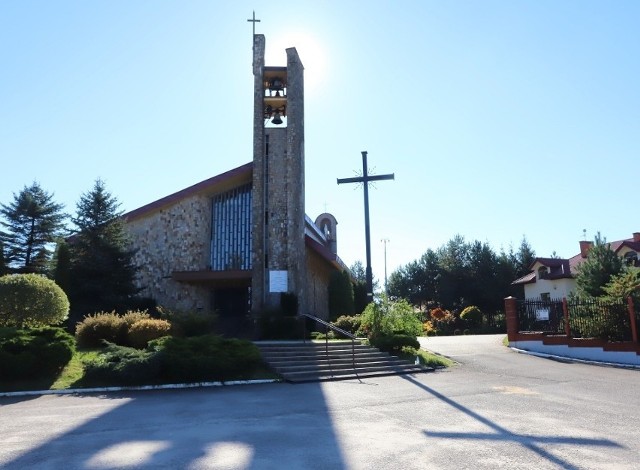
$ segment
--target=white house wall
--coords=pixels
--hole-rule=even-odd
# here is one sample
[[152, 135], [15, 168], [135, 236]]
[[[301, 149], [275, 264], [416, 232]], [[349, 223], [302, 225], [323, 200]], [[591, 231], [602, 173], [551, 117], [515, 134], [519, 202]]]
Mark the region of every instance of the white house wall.
[[576, 289], [576, 284], [575, 279], [563, 278], [561, 279], [552, 280], [544, 279], [537, 279], [535, 283], [525, 284], [524, 288], [525, 292], [525, 299], [540, 299], [541, 293], [548, 293], [552, 299], [559, 299], [567, 296]]

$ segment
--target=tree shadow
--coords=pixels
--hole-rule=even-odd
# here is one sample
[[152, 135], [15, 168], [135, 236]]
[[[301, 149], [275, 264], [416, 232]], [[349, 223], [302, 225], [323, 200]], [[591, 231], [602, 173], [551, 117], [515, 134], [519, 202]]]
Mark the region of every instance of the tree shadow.
[[[24, 422], [11, 425], [3, 431], [7, 435], [24, 439], [22, 447], [6, 448], [0, 455], [0, 466], [4, 469], [41, 468], [92, 469], [123, 468], [314, 468], [319, 467], [341, 469], [347, 467], [336, 437], [321, 385], [317, 383], [299, 385], [275, 384], [224, 387], [213, 389], [192, 389], [85, 395], [81, 401], [63, 396], [48, 397], [42, 404], [42, 416], [36, 416], [30, 411], [29, 425], [44, 437], [40, 443], [25, 435]], [[11, 414], [19, 419], [22, 415], [18, 405]], [[55, 432], [56, 419], [60, 420], [61, 431]]]
[[528, 449], [547, 461], [567, 470], [576, 470], [580, 468], [553, 454], [540, 446], [544, 444], [560, 444], [580, 446], [611, 447], [621, 448], [623, 446], [609, 439], [602, 439], [524, 434], [512, 432], [493, 421], [464, 406], [439, 392], [418, 381], [410, 376], [403, 376], [403, 378], [459, 411], [487, 426], [493, 432], [446, 432], [424, 431], [425, 436], [434, 438], [485, 441], [498, 441], [516, 443]]

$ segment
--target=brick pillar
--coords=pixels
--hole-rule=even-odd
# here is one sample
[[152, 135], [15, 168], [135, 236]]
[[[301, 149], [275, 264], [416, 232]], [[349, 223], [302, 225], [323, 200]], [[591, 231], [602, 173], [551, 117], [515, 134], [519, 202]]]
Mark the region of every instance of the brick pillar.
[[630, 295], [627, 299], [628, 310], [630, 317], [630, 321], [632, 336], [632, 341], [637, 344], [638, 341], [638, 337], [636, 319], [635, 310], [633, 300]]
[[505, 305], [505, 309], [507, 328], [507, 333], [509, 342], [516, 341], [519, 329], [518, 321], [517, 306], [517, 302], [515, 297], [510, 296], [504, 299]]

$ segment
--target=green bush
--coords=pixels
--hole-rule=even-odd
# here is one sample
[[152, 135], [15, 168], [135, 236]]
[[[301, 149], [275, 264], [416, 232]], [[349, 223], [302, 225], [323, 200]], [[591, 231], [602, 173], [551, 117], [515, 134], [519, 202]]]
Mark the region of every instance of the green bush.
[[420, 320], [419, 315], [407, 301], [403, 299], [396, 301], [390, 300], [383, 294], [380, 300], [369, 304], [361, 316], [361, 331], [370, 338], [381, 335], [404, 334], [412, 336], [419, 336], [423, 330], [423, 326]]
[[410, 347], [416, 349], [420, 349], [420, 344], [415, 336], [400, 334], [395, 334], [391, 335], [381, 335], [370, 338], [369, 343], [382, 351], [393, 353], [398, 353], [405, 347]]
[[149, 341], [169, 335], [171, 330], [171, 324], [165, 320], [145, 318], [137, 321], [128, 328], [127, 337], [129, 345], [135, 348], [141, 349], [146, 348]]
[[4, 328], [0, 330], [0, 378], [5, 379], [35, 379], [50, 376], [60, 371], [71, 359], [75, 351], [75, 342], [72, 336], [61, 328], [51, 327], [43, 327], [31, 329]]
[[0, 326], [18, 327], [22, 328], [37, 327], [60, 324], [67, 318], [69, 311], [69, 301], [63, 290], [53, 281], [43, 276], [35, 274], [14, 274], [0, 277]]
[[357, 334], [361, 327], [362, 320], [360, 315], [348, 316], [350, 315], [342, 315], [332, 322], [333, 325], [355, 335]]
[[75, 335], [78, 346], [84, 348], [91, 348], [103, 346], [103, 341], [107, 341], [115, 344], [124, 345], [127, 339], [128, 324], [124, 317], [112, 312], [108, 313], [104, 312], [100, 312], [92, 315], [87, 315], [76, 327]]
[[224, 381], [250, 378], [253, 373], [263, 365], [260, 353], [256, 346], [249, 341], [236, 339], [227, 339], [214, 335], [203, 335], [203, 336], [183, 338], [167, 337], [151, 341], [148, 349], [158, 351], [162, 358], [162, 376], [165, 380], [180, 382], [197, 382], [215, 380]]
[[481, 323], [483, 315], [480, 309], [476, 306], [468, 306], [462, 310], [461, 315], [460, 313], [460, 318], [466, 322], [471, 325], [477, 325]]
[[258, 317], [258, 327], [260, 339], [284, 340], [287, 339], [302, 339], [304, 332], [304, 319], [299, 317], [284, 316], [278, 312], [265, 312]]
[[83, 385], [140, 385], [156, 383], [160, 374], [161, 358], [157, 351], [149, 350], [141, 350], [109, 343], [107, 347], [93, 360], [86, 363]]
[[195, 336], [199, 336], [205, 334], [213, 333], [216, 325], [217, 317], [214, 313], [206, 312], [178, 312], [158, 307], [161, 319], [169, 321], [172, 326], [172, 335], [177, 336], [184, 336], [188, 337]]

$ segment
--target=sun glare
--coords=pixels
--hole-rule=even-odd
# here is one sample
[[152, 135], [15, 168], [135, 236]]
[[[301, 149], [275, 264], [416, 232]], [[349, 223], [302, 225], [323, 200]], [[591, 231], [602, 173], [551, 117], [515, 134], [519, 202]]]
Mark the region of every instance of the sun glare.
[[291, 47], [295, 47], [299, 55], [304, 68], [304, 74], [305, 92], [313, 91], [323, 80], [325, 74], [326, 62], [326, 54], [319, 41], [314, 37], [308, 33], [300, 32], [292, 32], [267, 37], [266, 54], [265, 61], [267, 65], [286, 65], [286, 57], [284, 50]]

